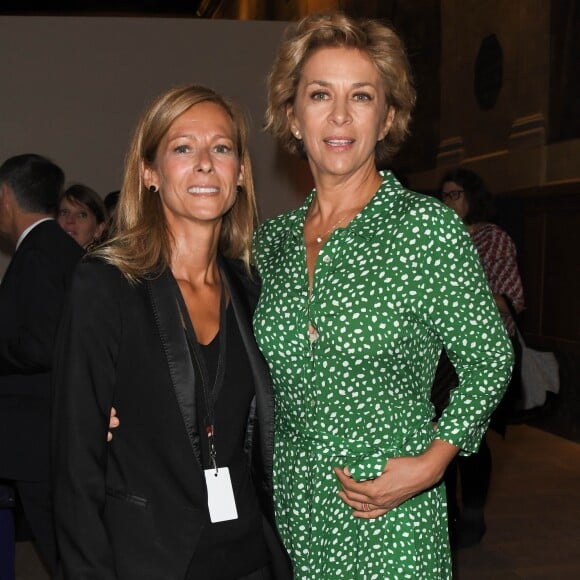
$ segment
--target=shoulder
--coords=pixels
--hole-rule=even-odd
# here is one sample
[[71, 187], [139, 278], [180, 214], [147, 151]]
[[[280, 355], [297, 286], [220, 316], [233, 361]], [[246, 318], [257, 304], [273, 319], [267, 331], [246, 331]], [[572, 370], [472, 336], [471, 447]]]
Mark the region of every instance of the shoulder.
[[251, 268], [249, 273], [243, 261], [225, 258], [223, 258], [223, 264], [227, 270], [230, 279], [248, 300], [251, 303], [257, 302], [261, 287], [259, 275], [255, 268]]
[[483, 223], [477, 232], [490, 237], [505, 240], [512, 240], [509, 234], [499, 226], [496, 223], [487, 222]]
[[486, 246], [494, 247], [500, 250], [504, 249], [508, 251], [515, 251], [515, 245], [510, 235], [498, 225], [490, 222], [486, 222], [481, 225], [472, 235], [475, 244], [479, 247], [480, 244], [486, 244]]
[[396, 192], [398, 207], [411, 217], [416, 217], [420, 219], [437, 220], [445, 220], [447, 216], [454, 215], [454, 212], [440, 201], [434, 197], [405, 188], [402, 188]]
[[304, 208], [298, 208], [283, 213], [275, 217], [268, 219], [261, 223], [257, 230], [256, 235], [257, 239], [266, 240], [278, 237], [280, 233], [286, 232], [288, 228], [299, 223], [302, 218], [303, 220]]
[[80, 247], [76, 241], [61, 228], [55, 220], [51, 219], [35, 226], [27, 237], [36, 245], [55, 245], [61, 248], [67, 248], [72, 254], [82, 255], [85, 253], [82, 247]]
[[403, 226], [423, 226], [427, 223], [444, 225], [461, 223], [455, 212], [446, 206], [438, 199], [433, 196], [414, 191], [403, 186], [395, 177], [391, 171], [381, 172], [383, 181], [372, 203], [373, 205], [371, 216], [373, 220], [379, 216], [375, 214], [382, 214], [385, 219], [391, 220]]
[[275, 252], [283, 244], [287, 237], [294, 228], [300, 227], [304, 218], [305, 209], [303, 207], [288, 211], [276, 217], [268, 219], [261, 223], [254, 236], [253, 251], [255, 260], [260, 263], [261, 259]]
[[76, 263], [85, 253], [84, 249], [70, 236], [62, 230], [55, 220], [50, 220], [39, 224], [33, 228], [23, 241], [21, 247], [22, 253], [31, 252], [35, 252], [46, 257], [59, 266], [67, 264], [71, 262]]
[[75, 268], [85, 253], [81, 247], [53, 221], [40, 224], [33, 229], [25, 238], [13, 256], [11, 272], [25, 280], [29, 281], [33, 278], [42, 283], [61, 285], [67, 285]]
[[402, 230], [416, 240], [427, 240], [438, 239], [443, 242], [455, 238], [469, 238], [466, 229], [461, 220], [452, 209], [444, 205], [441, 201], [434, 197], [401, 187], [394, 195], [393, 212]]
[[436, 268], [445, 263], [449, 264], [460, 263], [477, 259], [474, 245], [462, 221], [452, 209], [446, 206], [437, 198], [402, 187], [396, 180], [389, 182], [386, 178], [381, 191], [379, 215], [371, 215], [371, 226], [379, 232], [378, 238], [385, 244], [401, 253], [406, 263], [413, 265], [420, 264], [428, 268]]
[[72, 285], [71, 293], [76, 294], [95, 296], [99, 295], [104, 296], [111, 295], [124, 289], [128, 289], [132, 286], [119, 269], [116, 267], [90, 255], [86, 255], [79, 263], [74, 272], [72, 279]]

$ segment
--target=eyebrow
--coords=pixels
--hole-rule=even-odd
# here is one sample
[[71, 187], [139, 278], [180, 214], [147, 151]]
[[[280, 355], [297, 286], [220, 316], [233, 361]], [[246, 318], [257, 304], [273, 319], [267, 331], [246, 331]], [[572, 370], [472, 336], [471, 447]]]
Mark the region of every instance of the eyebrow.
[[[312, 80], [306, 84], [306, 88], [312, 85], [319, 85], [325, 87], [331, 87], [332, 83], [326, 81], [320, 80]], [[374, 84], [370, 82], [365, 81], [362, 81], [351, 84], [351, 88], [371, 87], [376, 88]]]
[[[180, 133], [173, 136], [168, 135], [168, 142], [172, 142], [172, 141], [185, 138], [185, 139], [198, 140], [200, 137], [192, 133]], [[212, 138], [217, 139], [226, 139], [231, 141], [235, 141], [235, 137], [225, 134], [220, 133], [218, 134], [212, 135]]]

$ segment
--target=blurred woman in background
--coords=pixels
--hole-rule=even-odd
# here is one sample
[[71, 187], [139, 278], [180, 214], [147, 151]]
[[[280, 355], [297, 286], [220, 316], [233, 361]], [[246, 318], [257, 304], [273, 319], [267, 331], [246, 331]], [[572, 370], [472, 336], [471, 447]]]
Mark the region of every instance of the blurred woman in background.
[[[482, 178], [474, 172], [465, 168], [457, 168], [446, 173], [441, 180], [440, 195], [443, 202], [461, 218], [476, 248], [491, 291], [516, 355], [516, 367], [507, 390], [500, 404], [491, 417], [490, 426], [503, 436], [521, 387], [519, 378], [520, 346], [515, 336], [516, 325], [511, 312], [520, 313], [525, 309], [523, 289], [517, 263], [516, 247], [509, 234], [491, 221], [493, 217], [493, 199]], [[452, 546], [458, 548], [468, 547], [480, 541], [486, 530], [484, 510], [490, 484], [492, 461], [490, 449], [484, 436], [478, 452], [466, 457], [457, 456], [446, 472], [446, 481], [448, 492], [448, 505]], [[448, 387], [452, 388], [459, 381], [454, 373], [446, 373], [439, 368], [438, 375], [447, 376], [449, 381]], [[457, 494], [457, 480], [458, 474], [461, 487], [461, 494]], [[461, 496], [461, 507], [457, 504]]]
[[106, 211], [103, 201], [96, 191], [83, 184], [74, 184], [67, 188], [60, 197], [57, 218], [59, 225], [86, 250], [98, 243], [105, 229], [106, 221]]

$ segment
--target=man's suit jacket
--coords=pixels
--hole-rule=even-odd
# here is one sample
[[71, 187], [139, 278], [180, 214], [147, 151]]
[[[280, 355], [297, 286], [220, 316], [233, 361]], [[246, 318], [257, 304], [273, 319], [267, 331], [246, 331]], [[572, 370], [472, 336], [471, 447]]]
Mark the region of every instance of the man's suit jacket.
[[84, 253], [83, 249], [52, 220], [37, 224], [24, 239], [11, 260], [0, 287], [0, 478], [35, 481], [47, 480], [49, 476], [50, 372], [52, 365], [55, 338], [68, 284], [74, 268]]
[[[207, 503], [195, 417], [195, 375], [176, 299], [176, 282], [168, 271], [157, 277], [130, 284], [115, 267], [93, 260], [78, 266], [58, 340], [54, 382], [54, 448], [56, 525], [62, 568], [60, 577], [69, 580], [182, 580], [204, 527], [210, 524], [204, 507]], [[231, 303], [249, 358], [256, 389], [255, 422], [249, 421], [255, 482], [266, 516], [272, 521], [272, 468], [274, 413], [272, 388], [266, 364], [256, 346], [250, 325], [259, 287], [246, 276], [238, 262], [222, 261]], [[291, 578], [286, 557], [271, 526], [266, 526], [272, 549], [281, 565], [275, 578]], [[116, 406], [121, 422], [111, 443], [106, 442], [110, 406]]]

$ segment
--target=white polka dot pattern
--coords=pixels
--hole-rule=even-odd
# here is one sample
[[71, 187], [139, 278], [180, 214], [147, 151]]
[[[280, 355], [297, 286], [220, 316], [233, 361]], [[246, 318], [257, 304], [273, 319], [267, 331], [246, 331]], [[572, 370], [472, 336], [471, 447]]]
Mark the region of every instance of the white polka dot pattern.
[[[276, 400], [275, 494], [277, 525], [292, 558], [297, 579], [438, 579], [451, 577], [444, 488], [439, 486], [415, 497], [374, 521], [356, 519], [337, 495], [338, 483], [331, 467], [348, 465], [357, 481], [379, 476], [390, 456], [421, 454], [435, 437], [432, 425], [434, 413], [429, 397], [438, 357], [443, 345], [454, 363], [461, 381], [440, 421], [436, 436], [460, 447], [466, 454], [475, 451], [509, 379], [512, 361], [511, 346], [490, 293], [473, 244], [456, 215], [434, 199], [406, 190], [386, 171], [383, 184], [366, 208], [345, 228], [337, 228], [321, 250], [316, 266], [313, 292], [309, 303], [303, 231], [304, 219], [314, 191], [302, 207], [263, 223], [256, 236], [255, 255], [263, 286], [254, 324], [257, 341], [271, 368]], [[307, 321], [311, 320], [319, 335], [311, 345]]]

